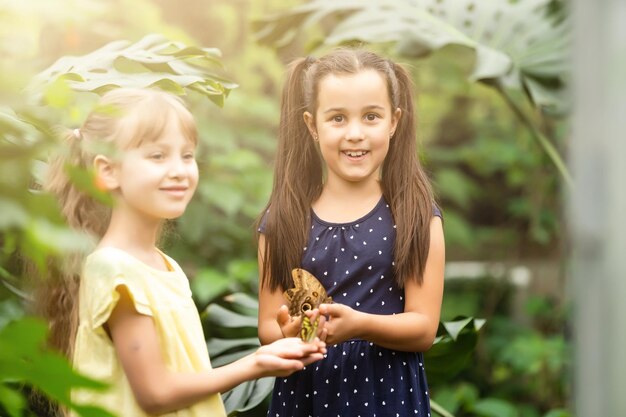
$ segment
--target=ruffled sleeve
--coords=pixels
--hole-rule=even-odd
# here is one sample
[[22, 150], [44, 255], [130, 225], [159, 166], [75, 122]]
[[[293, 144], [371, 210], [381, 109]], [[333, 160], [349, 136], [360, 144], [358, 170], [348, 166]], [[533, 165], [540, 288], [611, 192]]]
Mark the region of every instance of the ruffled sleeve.
[[134, 263], [125, 253], [115, 250], [109, 250], [105, 248], [94, 252], [87, 260], [84, 267], [81, 285], [81, 298], [79, 302], [83, 304], [81, 308], [86, 314], [91, 328], [95, 329], [102, 326], [109, 318], [120, 297], [119, 287], [125, 287], [137, 312], [141, 314], [152, 316], [153, 314], [150, 306], [145, 275], [136, 270]]

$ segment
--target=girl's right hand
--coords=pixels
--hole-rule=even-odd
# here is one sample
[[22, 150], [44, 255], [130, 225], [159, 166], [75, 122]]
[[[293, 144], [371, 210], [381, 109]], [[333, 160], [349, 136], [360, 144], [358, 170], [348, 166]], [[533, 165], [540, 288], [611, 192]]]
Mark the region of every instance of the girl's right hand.
[[259, 367], [263, 376], [287, 376], [294, 372], [302, 369], [306, 366], [321, 359], [326, 352], [326, 344], [317, 338], [310, 343], [306, 343], [295, 337], [290, 337], [278, 340], [270, 344], [260, 347], [256, 352], [254, 356], [256, 363]]

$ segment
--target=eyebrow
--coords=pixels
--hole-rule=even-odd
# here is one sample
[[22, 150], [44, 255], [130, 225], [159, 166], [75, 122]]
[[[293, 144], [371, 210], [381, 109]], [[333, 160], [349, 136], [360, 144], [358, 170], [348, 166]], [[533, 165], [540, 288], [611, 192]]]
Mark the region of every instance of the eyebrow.
[[[383, 110], [386, 109], [382, 106], [374, 104], [363, 107], [363, 110]], [[345, 111], [345, 108], [338, 107], [334, 107], [328, 109], [323, 112], [324, 114], [334, 112], [341, 111]]]

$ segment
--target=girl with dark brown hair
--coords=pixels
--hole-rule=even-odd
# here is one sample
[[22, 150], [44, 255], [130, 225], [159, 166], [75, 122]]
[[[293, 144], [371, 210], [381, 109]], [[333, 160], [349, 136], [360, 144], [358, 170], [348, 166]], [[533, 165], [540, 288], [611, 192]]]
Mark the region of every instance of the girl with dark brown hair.
[[270, 416], [388, 416], [429, 415], [430, 409], [422, 352], [430, 348], [437, 332], [442, 298], [445, 255], [441, 213], [436, 207], [429, 182], [418, 160], [413, 102], [413, 86], [406, 69], [367, 50], [339, 49], [318, 58], [298, 58], [290, 67], [282, 98], [280, 128], [272, 194], [259, 224], [260, 305], [259, 310], [259, 338], [263, 344], [298, 334], [301, 319], [289, 315], [282, 292], [292, 286], [291, 273], [292, 268], [303, 268], [317, 277], [334, 303], [321, 305], [319, 335], [330, 346], [325, 359], [285, 378], [277, 379], [269, 412]]

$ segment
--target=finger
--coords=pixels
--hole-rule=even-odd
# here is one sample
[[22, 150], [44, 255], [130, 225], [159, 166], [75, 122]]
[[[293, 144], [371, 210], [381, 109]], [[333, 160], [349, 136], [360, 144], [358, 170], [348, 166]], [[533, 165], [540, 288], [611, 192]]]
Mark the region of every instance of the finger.
[[279, 309], [277, 313], [277, 320], [278, 324], [282, 327], [288, 323], [291, 319], [290, 315], [289, 314], [288, 308], [286, 305], [282, 305]]
[[319, 307], [314, 309], [308, 310], [304, 312], [312, 321], [317, 317], [320, 315]]
[[318, 336], [320, 340], [326, 344], [326, 343], [328, 336], [328, 330], [325, 328], [323, 328], [319, 334]]
[[321, 304], [319, 307], [319, 311], [321, 315], [327, 316], [332, 315], [336, 310], [336, 304]]
[[302, 359], [301, 363], [305, 366], [323, 359], [323, 354], [321, 353], [314, 353]]

